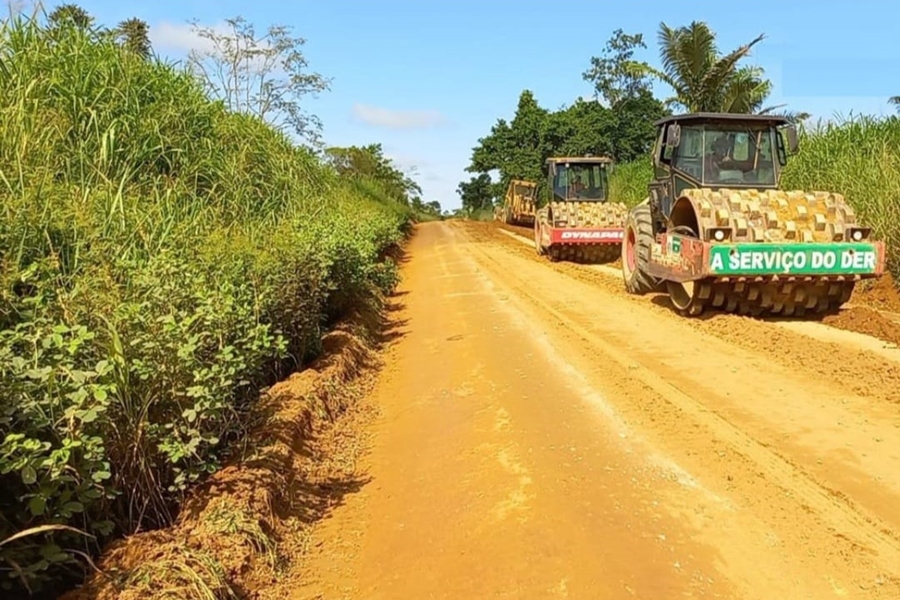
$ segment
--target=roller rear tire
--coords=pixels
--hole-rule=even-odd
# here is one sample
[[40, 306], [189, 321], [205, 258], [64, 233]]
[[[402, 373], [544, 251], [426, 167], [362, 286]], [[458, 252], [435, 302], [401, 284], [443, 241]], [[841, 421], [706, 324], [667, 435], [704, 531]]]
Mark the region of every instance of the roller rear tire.
[[628, 213], [625, 224], [625, 229], [621, 255], [623, 278], [626, 289], [629, 293], [639, 295], [656, 292], [661, 292], [665, 289], [662, 281], [648, 274], [646, 270], [650, 260], [653, 239], [651, 213], [649, 205], [643, 204], [635, 207]]

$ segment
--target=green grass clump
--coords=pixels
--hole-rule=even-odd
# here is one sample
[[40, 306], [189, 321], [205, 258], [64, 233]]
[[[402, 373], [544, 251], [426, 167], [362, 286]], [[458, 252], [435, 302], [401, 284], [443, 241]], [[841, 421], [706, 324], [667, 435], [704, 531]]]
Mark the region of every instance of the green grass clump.
[[611, 201], [622, 202], [629, 207], [635, 206], [648, 197], [648, 185], [653, 176], [653, 169], [649, 157], [628, 163], [617, 164], [609, 177], [610, 195]]
[[377, 182], [342, 179], [313, 155], [255, 117], [228, 113], [221, 103], [209, 100], [196, 80], [173, 66], [132, 55], [97, 34], [70, 26], [48, 28], [36, 20], [17, 18], [0, 26], [0, 267], [0, 542], [31, 528], [54, 524], [73, 526], [91, 538], [57, 527], [0, 545], [0, 595], [26, 588], [40, 592], [81, 577], [79, 556], [93, 555], [109, 537], [170, 523], [188, 487], [221, 467], [232, 441], [240, 438], [260, 389], [316, 354], [323, 330], [351, 308], [374, 302], [396, 284], [397, 273], [384, 252], [403, 238], [409, 224], [409, 209], [387, 199]]

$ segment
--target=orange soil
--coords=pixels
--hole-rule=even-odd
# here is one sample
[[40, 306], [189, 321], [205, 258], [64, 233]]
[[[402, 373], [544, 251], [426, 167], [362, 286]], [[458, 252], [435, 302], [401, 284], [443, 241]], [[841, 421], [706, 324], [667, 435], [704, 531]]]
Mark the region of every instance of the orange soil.
[[[384, 411], [372, 427], [371, 448], [358, 467], [372, 482], [350, 496], [311, 532], [308, 556], [291, 569], [279, 586], [286, 598], [677, 598], [900, 598], [900, 486], [895, 477], [900, 461], [896, 404], [900, 399], [900, 361], [858, 345], [837, 343], [763, 321], [724, 315], [696, 321], [677, 317], [662, 298], [634, 298], [623, 293], [621, 283], [586, 266], [548, 262], [489, 223], [444, 222], [420, 226], [404, 276], [401, 337], [387, 350], [387, 366], [367, 400]], [[835, 331], [819, 322], [809, 326]]]
[[[373, 358], [353, 336], [343, 338], [352, 352], [309, 374], [299, 388], [288, 382], [274, 407], [275, 441], [260, 445], [262, 460], [225, 472], [197, 496], [173, 531], [137, 536], [109, 554], [101, 566], [145, 567], [171, 557], [203, 570], [201, 549], [217, 557], [240, 596], [263, 600], [422, 598], [567, 598], [900, 599], [900, 373], [900, 353], [879, 342], [894, 335], [889, 288], [857, 291], [851, 307], [830, 322], [784, 323], [719, 314], [693, 320], [676, 316], [665, 296], [629, 297], [612, 269], [547, 261], [525, 242], [500, 233], [505, 225], [454, 221], [419, 224], [389, 318], [388, 341], [378, 376], [353, 379], [358, 363]], [[222, 505], [240, 508], [279, 542], [274, 566], [243, 537], [208, 526]], [[155, 597], [147, 584], [131, 597]], [[109, 584], [106, 593], [74, 598], [113, 598]]]

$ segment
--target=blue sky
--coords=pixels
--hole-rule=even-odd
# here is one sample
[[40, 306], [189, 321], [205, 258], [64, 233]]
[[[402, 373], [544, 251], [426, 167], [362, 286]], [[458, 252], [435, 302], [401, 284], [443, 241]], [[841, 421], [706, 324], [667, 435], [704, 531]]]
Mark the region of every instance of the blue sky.
[[[638, 57], [657, 64], [656, 33], [661, 20], [673, 27], [704, 20], [717, 32], [721, 52], [730, 50], [764, 32], [767, 37], [747, 61], [763, 66], [776, 86], [770, 103], [785, 103], [823, 118], [850, 113], [893, 114], [886, 97], [900, 93], [900, 37], [896, 34], [900, 5], [892, 1], [858, 0], [851, 2], [795, 0], [706, 1], [640, 0], [612, 2], [581, 0], [555, 3], [544, 0], [288, 0], [158, 0], [143, 2], [83, 0], [75, 1], [107, 26], [134, 15], [148, 22], [156, 52], [177, 60], [193, 42], [187, 23], [191, 18], [212, 26], [238, 14], [262, 29], [271, 24], [283, 24], [308, 41], [303, 49], [312, 69], [332, 79], [331, 90], [307, 101], [306, 108], [322, 118], [326, 143], [334, 146], [381, 142], [386, 152], [404, 169], [414, 166], [426, 200], [438, 200], [445, 209], [460, 206], [455, 186], [472, 176], [464, 172], [473, 147], [498, 118], [512, 118], [520, 91], [531, 88], [541, 105], [554, 109], [593, 92], [581, 75], [615, 29], [644, 33], [648, 49]], [[59, 2], [46, 1], [48, 11]]]

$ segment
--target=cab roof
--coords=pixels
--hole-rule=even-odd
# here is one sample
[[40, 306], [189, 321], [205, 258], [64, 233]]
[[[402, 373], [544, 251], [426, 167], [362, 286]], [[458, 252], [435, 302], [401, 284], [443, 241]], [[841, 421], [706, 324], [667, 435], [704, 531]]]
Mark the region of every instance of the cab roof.
[[653, 124], [656, 126], [674, 122], [681, 124], [697, 124], [726, 121], [741, 122], [750, 122], [768, 124], [772, 126], [784, 125], [792, 123], [789, 119], [783, 116], [775, 115], [736, 113], [728, 113], [696, 112], [669, 116], [658, 120]]
[[546, 160], [546, 164], [577, 163], [610, 163], [614, 162], [613, 159], [607, 156], [599, 156], [587, 155], [585, 156], [573, 156], [551, 157]]

